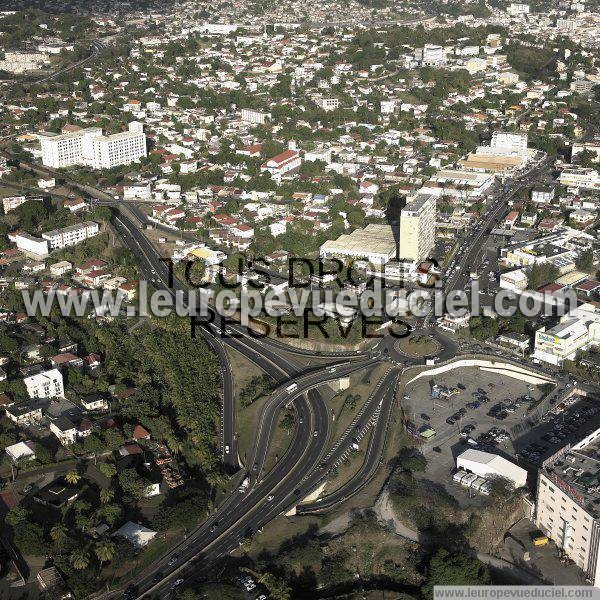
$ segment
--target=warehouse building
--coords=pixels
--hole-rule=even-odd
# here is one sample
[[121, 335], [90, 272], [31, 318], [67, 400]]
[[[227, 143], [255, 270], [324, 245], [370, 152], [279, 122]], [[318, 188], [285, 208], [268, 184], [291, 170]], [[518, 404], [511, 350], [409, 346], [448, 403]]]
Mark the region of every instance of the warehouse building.
[[457, 457], [457, 468], [474, 474], [480, 477], [488, 479], [493, 478], [500, 478], [508, 481], [516, 488], [525, 487], [527, 480], [527, 471], [518, 466], [506, 459], [498, 455], [473, 449], [468, 449]]

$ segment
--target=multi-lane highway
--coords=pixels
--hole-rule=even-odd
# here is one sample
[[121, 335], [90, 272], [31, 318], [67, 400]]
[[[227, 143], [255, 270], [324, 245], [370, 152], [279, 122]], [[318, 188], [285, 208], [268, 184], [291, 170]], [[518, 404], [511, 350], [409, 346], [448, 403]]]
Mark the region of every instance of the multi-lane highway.
[[[396, 382], [404, 369], [423, 362], [397, 352], [395, 340], [390, 334], [365, 352], [343, 352], [320, 356], [325, 359], [321, 367], [306, 368], [299, 359], [316, 353], [293, 348], [271, 338], [257, 339], [238, 323], [227, 323], [228, 336], [222, 337], [216, 323], [202, 323], [198, 327], [219, 359], [223, 382], [222, 446], [224, 464], [232, 471], [240, 469], [235, 481], [247, 480], [242, 493], [235, 490], [213, 514], [174, 549], [151, 565], [131, 585], [129, 597], [169, 597], [175, 582], [191, 582], [214, 561], [235, 549], [244, 538], [255, 533], [275, 517], [293, 507], [302, 512], [325, 510], [347, 499], [365, 486], [375, 474], [383, 455], [389, 423], [393, 413]], [[263, 407], [259, 416], [255, 442], [248, 457], [240, 460], [236, 443], [235, 404], [231, 366], [226, 350], [227, 346], [234, 349], [272, 375], [277, 385]], [[187, 302], [192, 291], [178, 279], [170, 280], [169, 269], [142, 230], [143, 219], [135, 208], [120, 202], [102, 190], [66, 180], [66, 184], [113, 207], [112, 225], [127, 246], [138, 259], [141, 275], [157, 288], [183, 292]], [[353, 422], [337, 440], [331, 440], [331, 412], [318, 390], [327, 383], [382, 363], [387, 363], [388, 368]], [[358, 472], [339, 488], [312, 502], [302, 503], [304, 498], [326, 481], [328, 473], [351, 451], [354, 444], [366, 445], [364, 460]], [[288, 405], [296, 412], [296, 425], [288, 448], [269, 471], [265, 467], [272, 437], [281, 408]], [[489, 226], [501, 216], [506, 204], [499, 200], [482, 219], [470, 250], [461, 258], [453, 275], [454, 284], [468, 275], [469, 261], [477, 257]], [[437, 330], [427, 330], [426, 334], [434, 336], [439, 346], [437, 354], [440, 360], [449, 360], [459, 353], [455, 344]], [[115, 598], [119, 591], [98, 594], [97, 598]], [[39, 172], [52, 172], [36, 165], [23, 165]]]

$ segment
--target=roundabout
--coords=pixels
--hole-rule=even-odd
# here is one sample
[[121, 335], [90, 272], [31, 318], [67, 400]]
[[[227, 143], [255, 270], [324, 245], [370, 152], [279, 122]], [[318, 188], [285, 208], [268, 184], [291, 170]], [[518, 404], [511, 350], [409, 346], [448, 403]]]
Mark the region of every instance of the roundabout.
[[417, 333], [405, 338], [397, 340], [394, 345], [394, 350], [398, 353], [406, 357], [413, 358], [424, 358], [438, 355], [442, 351], [442, 346], [440, 342], [430, 335]]

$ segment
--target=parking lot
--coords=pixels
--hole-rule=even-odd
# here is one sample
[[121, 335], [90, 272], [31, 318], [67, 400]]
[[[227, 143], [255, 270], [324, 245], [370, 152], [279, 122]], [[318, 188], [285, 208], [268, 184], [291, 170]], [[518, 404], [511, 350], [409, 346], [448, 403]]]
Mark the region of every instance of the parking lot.
[[[428, 428], [435, 430], [435, 436], [422, 443], [421, 450], [429, 461], [425, 476], [445, 485], [455, 496], [458, 488], [451, 483], [451, 475], [456, 463], [456, 457], [469, 447], [499, 453], [513, 460], [522, 446], [524, 435], [530, 435], [529, 445], [533, 439], [532, 428], [535, 424], [534, 420], [528, 421], [527, 409], [530, 404], [540, 399], [541, 393], [537, 387], [519, 380], [473, 368], [464, 368], [438, 375], [433, 379], [420, 379], [407, 388], [402, 403], [405, 413], [418, 429], [424, 431]], [[432, 398], [432, 392], [441, 392], [449, 397]]]
[[[595, 400], [575, 395], [557, 403], [553, 393], [541, 400], [542, 392], [538, 387], [513, 378], [472, 368], [465, 368], [448, 372], [431, 379], [418, 380], [406, 389], [402, 404], [406, 415], [417, 430], [424, 433], [420, 451], [428, 458], [428, 467], [425, 476], [445, 485], [456, 496], [462, 495], [450, 481], [458, 455], [469, 447], [502, 455], [534, 474], [546, 459], [568, 443], [580, 440], [600, 426], [600, 404]], [[573, 388], [567, 387], [562, 392], [569, 392]]]

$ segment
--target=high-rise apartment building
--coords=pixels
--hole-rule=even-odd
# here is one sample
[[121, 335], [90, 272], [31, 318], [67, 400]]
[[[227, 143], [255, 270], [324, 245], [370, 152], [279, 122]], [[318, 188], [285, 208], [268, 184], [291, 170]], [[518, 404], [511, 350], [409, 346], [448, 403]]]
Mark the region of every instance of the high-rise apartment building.
[[426, 259], [435, 245], [435, 227], [436, 205], [435, 196], [431, 194], [418, 194], [402, 209], [400, 219], [399, 256], [400, 260], [417, 264]]

